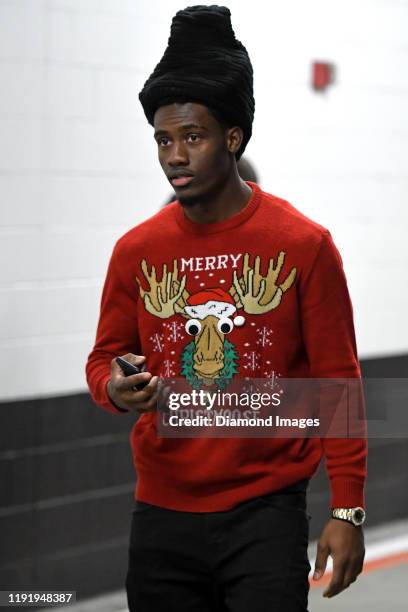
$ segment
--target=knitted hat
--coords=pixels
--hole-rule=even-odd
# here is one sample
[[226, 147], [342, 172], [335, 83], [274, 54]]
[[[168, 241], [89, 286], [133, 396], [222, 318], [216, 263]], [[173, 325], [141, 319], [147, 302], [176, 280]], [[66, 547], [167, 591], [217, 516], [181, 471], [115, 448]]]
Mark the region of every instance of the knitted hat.
[[[210, 315], [214, 316], [220, 319], [231, 317], [237, 310], [235, 303], [231, 295], [227, 292], [220, 288], [210, 288], [194, 294], [187, 299], [187, 304], [184, 308], [185, 312], [191, 317], [197, 319], [202, 320]], [[240, 314], [233, 321], [235, 325], [239, 327], [244, 324], [245, 320]]]
[[167, 47], [161, 60], [139, 94], [139, 98], [148, 121], [152, 126], [156, 110], [161, 106], [174, 103], [196, 102], [204, 105], [221, 116], [229, 126], [240, 126], [243, 131], [243, 141], [239, 150], [236, 154], [236, 160], [240, 158], [251, 136], [255, 105], [253, 94], [253, 70], [248, 54], [244, 46], [236, 39], [231, 23], [231, 14], [227, 7], [214, 5], [210, 6], [198, 5], [178, 11], [172, 21], [171, 31]]

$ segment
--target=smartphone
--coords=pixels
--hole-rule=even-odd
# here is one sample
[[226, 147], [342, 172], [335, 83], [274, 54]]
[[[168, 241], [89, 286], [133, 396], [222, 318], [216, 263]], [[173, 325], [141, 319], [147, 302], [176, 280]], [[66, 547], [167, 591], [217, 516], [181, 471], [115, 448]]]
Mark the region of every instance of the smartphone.
[[[125, 376], [129, 376], [135, 374], [145, 371], [145, 365], [143, 364], [142, 368], [132, 364], [126, 360], [121, 357], [116, 357], [116, 361], [121, 368]], [[145, 381], [134, 386], [138, 390], [143, 389], [150, 381]]]

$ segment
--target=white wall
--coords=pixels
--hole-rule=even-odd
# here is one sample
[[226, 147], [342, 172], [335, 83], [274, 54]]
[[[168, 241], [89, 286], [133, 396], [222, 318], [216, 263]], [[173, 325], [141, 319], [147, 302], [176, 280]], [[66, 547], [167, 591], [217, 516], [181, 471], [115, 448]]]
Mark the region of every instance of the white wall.
[[[2, 399], [65, 393], [85, 389], [84, 362], [93, 342], [103, 279], [113, 243], [122, 233], [156, 211], [170, 191], [158, 164], [152, 134], [138, 101], [138, 93], [166, 47], [172, 15], [192, 2], [132, 0], [0, 0], [0, 249], [0, 362]], [[408, 329], [404, 316], [408, 309], [407, 268], [407, 202], [408, 0], [283, 0], [246, 2], [225, 0], [231, 10], [236, 34], [246, 45], [254, 65], [256, 108], [253, 138], [246, 152], [259, 170], [262, 188], [291, 201], [295, 206], [330, 229], [342, 253], [353, 299], [360, 356], [389, 355], [408, 351]], [[310, 87], [311, 60], [333, 61], [337, 66], [337, 84], [324, 94], [315, 94]]]

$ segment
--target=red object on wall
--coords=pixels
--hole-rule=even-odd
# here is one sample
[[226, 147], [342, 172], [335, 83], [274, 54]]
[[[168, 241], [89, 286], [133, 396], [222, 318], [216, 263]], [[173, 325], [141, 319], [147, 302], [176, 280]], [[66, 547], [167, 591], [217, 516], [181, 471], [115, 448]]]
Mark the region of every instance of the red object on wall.
[[325, 90], [328, 86], [334, 82], [334, 65], [330, 63], [326, 62], [313, 62], [312, 67], [312, 82], [314, 90]]

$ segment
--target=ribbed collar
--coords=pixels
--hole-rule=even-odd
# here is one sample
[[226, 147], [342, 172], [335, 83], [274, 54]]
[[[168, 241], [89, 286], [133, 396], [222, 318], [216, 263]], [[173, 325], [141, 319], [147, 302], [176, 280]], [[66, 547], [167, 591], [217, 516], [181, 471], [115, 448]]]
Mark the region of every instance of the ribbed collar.
[[262, 196], [262, 192], [259, 186], [255, 183], [250, 181], [245, 181], [252, 189], [252, 194], [246, 206], [240, 211], [229, 218], [219, 222], [211, 223], [196, 223], [192, 221], [185, 216], [183, 208], [178, 201], [175, 210], [176, 220], [182, 230], [192, 233], [202, 235], [207, 235], [225, 231], [236, 227], [247, 221], [254, 213], [258, 207]]

